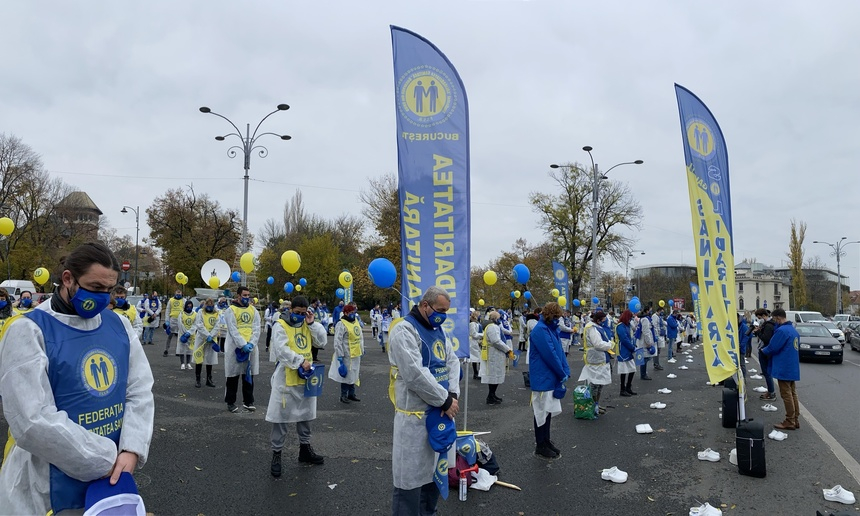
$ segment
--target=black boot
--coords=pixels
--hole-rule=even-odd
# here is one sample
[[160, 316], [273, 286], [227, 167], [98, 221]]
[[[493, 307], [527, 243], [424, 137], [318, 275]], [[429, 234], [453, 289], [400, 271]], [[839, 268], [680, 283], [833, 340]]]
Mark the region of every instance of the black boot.
[[620, 396], [623, 397], [630, 397], [631, 395], [631, 394], [627, 392], [625, 388], [622, 385], [620, 392]]
[[195, 387], [197, 388], [201, 388], [201, 378], [200, 376], [196, 376], [196, 382]]
[[216, 386], [212, 380], [212, 376], [208, 376], [206, 380], [206, 386], [211, 387], [216, 387]]
[[271, 475], [276, 478], [280, 477], [282, 468], [281, 463], [281, 457], [282, 451], [273, 451], [271, 466]]
[[324, 457], [316, 454], [310, 444], [300, 444], [300, 451], [298, 461], [318, 465], [324, 464]]

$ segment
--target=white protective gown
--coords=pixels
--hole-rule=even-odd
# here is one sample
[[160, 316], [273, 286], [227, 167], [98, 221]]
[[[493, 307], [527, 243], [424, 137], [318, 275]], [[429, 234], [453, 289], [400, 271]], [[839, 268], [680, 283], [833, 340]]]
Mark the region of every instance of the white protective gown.
[[[334, 351], [328, 373], [328, 377], [335, 382], [350, 384], [355, 384], [359, 379], [360, 372], [361, 356], [365, 353], [363, 337], [363, 331], [360, 332], [360, 339], [361, 354], [355, 358], [350, 355], [347, 328], [342, 319], [337, 324], [335, 328], [334, 343]], [[348, 372], [346, 377], [341, 377], [338, 371], [340, 364], [338, 357], [343, 357], [343, 362], [347, 366]], [[358, 324], [358, 318], [355, 323]]]
[[[223, 311], [224, 321], [226, 328], [226, 336], [224, 348], [225, 368], [225, 377], [230, 377], [242, 375], [246, 372], [247, 363], [237, 363], [235, 349], [244, 347], [246, 342], [238, 330], [236, 318], [232, 309], [229, 307]], [[252, 333], [251, 338], [248, 342], [254, 344], [254, 348], [251, 352], [249, 359], [251, 363], [251, 374], [255, 375], [259, 374], [259, 347], [257, 344], [259, 338], [261, 326], [261, 318], [259, 313], [255, 308], [254, 313], [254, 320], [252, 324]]]
[[592, 384], [599, 385], [607, 385], [611, 383], [611, 371], [610, 364], [605, 359], [605, 352], [610, 350], [613, 346], [612, 341], [605, 341], [594, 323], [589, 322], [586, 326], [585, 332], [586, 336], [586, 352], [584, 358], [585, 364], [577, 381], [587, 381]]
[[656, 342], [658, 349], [664, 348], [666, 344], [665, 333], [665, 321], [656, 313], [651, 316], [651, 322], [654, 332], [657, 336], [657, 342]]
[[527, 332], [529, 336], [526, 342], [526, 365], [529, 365], [530, 361], [529, 357], [530, 353], [529, 354], [530, 344], [530, 337], [531, 333], [536, 325], [538, 324], [539, 320], [538, 318], [532, 318], [527, 321]]
[[560, 342], [563, 350], [566, 354], [569, 353], [570, 348], [572, 340], [573, 333], [573, 328], [569, 319], [562, 316], [559, 320], [558, 328], [559, 332]]
[[485, 361], [481, 361], [480, 375], [482, 384], [502, 384], [505, 380], [507, 361], [507, 353], [512, 349], [503, 340], [501, 336], [501, 329], [499, 324], [491, 323], [484, 329], [484, 333], [487, 339], [488, 345], [488, 359]]
[[649, 317], [642, 317], [638, 319], [641, 327], [641, 336], [636, 343], [637, 347], [646, 349], [645, 354], [646, 357], [650, 357], [654, 356], [646, 350], [653, 345], [656, 346], [651, 329], [652, 325]]
[[[196, 333], [196, 322], [197, 318], [195, 313], [195, 318], [192, 323], [188, 326], [185, 325], [184, 316], [188, 315], [183, 312], [177, 319], [178, 334], [176, 340], [176, 344], [175, 355], [193, 355], [194, 344], [193, 340]], [[188, 342], [184, 343], [178, 338], [185, 334], [186, 332], [190, 334]]]
[[[83, 481], [92, 481], [109, 474], [117, 458], [117, 445], [110, 439], [89, 431], [68, 418], [67, 413], [57, 410], [47, 372], [48, 364], [42, 332], [37, 325], [28, 319], [22, 318], [7, 328], [0, 343], [0, 390], [2, 394], [4, 416], [16, 441], [0, 471], [0, 513], [45, 515], [50, 509], [49, 465], [53, 464], [71, 477]], [[149, 364], [136, 333], [126, 318], [121, 318], [130, 342], [128, 382], [119, 450], [138, 454], [138, 468], [146, 463], [153, 430], [154, 402], [152, 393], [153, 379]], [[47, 301], [36, 309], [44, 310], [66, 325], [85, 331], [101, 326], [101, 314], [89, 319], [54, 312]], [[27, 450], [37, 450], [36, 456]]]
[[[207, 342], [207, 338], [211, 336], [216, 344], [219, 338], [220, 330], [217, 320], [210, 331], [206, 329], [204, 318], [207, 313], [203, 307], [198, 313], [195, 322], [195, 327], [193, 331], [196, 332], [195, 343], [195, 350], [203, 345], [204, 356], [203, 365], [218, 365], [218, 353], [212, 349], [212, 343]], [[221, 318], [216, 309], [213, 315], [217, 318]]]
[[410, 490], [432, 482], [437, 456], [429, 444], [425, 421], [423, 415], [429, 406], [441, 408], [450, 393], [459, 396], [459, 385], [460, 363], [454, 352], [450, 336], [446, 335], [446, 361], [450, 382], [447, 390], [437, 382], [430, 370], [422, 365], [421, 347], [422, 342], [415, 327], [409, 321], [401, 321], [390, 330], [389, 363], [396, 368], [394, 383], [396, 406], [394, 418], [392, 461], [393, 484], [396, 488]]
[[[303, 356], [290, 349], [287, 335], [280, 322], [274, 322], [272, 329], [272, 336], [270, 348], [277, 362], [276, 368], [271, 378], [271, 391], [265, 420], [272, 423], [292, 423], [315, 420], [316, 416], [317, 397], [304, 397], [304, 385], [286, 387], [286, 368], [297, 370], [305, 360]], [[309, 328], [311, 332], [311, 346], [323, 349], [327, 342], [327, 332], [321, 323], [315, 321]]]
[[480, 323], [476, 322], [470, 322], [469, 328], [470, 358], [470, 362], [475, 363], [480, 363], [482, 333]]

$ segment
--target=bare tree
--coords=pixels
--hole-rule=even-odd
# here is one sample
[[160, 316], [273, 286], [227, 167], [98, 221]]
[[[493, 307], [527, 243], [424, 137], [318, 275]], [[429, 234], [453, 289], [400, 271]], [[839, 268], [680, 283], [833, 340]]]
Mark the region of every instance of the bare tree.
[[792, 286], [792, 290], [794, 297], [792, 307], [802, 308], [806, 307], [807, 301], [807, 295], [806, 282], [803, 269], [804, 265], [804, 252], [803, 245], [807, 226], [805, 222], [801, 221], [799, 223], [792, 219], [791, 224], [789, 250], [787, 254], [790, 264]]

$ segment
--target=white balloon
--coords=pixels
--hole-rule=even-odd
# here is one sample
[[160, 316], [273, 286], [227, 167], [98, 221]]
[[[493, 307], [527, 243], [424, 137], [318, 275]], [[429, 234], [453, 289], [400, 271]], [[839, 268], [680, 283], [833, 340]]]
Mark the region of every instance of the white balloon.
[[224, 285], [228, 281], [230, 280], [231, 272], [229, 264], [225, 261], [220, 259], [210, 259], [201, 266], [201, 277], [204, 283], [208, 285], [209, 279], [214, 276], [219, 278], [220, 283], [219, 287]]

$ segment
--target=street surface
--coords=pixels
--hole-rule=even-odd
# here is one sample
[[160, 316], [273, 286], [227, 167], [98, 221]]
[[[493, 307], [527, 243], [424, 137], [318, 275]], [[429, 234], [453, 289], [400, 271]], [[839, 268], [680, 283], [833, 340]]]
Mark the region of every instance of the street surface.
[[[498, 479], [521, 486], [522, 492], [495, 486], [488, 493], [470, 490], [467, 502], [458, 502], [455, 488], [447, 501], [440, 500], [439, 514], [686, 515], [691, 507], [707, 501], [729, 514], [814, 515], [816, 510], [855, 511], [859, 508], [824, 501], [821, 490], [840, 484], [860, 498], [858, 479], [845, 468], [860, 461], [860, 442], [855, 436], [860, 423], [860, 353], [847, 351], [845, 364], [802, 364], [798, 390], [801, 403], [847, 453], [843, 458], [815, 432], [804, 414], [800, 429], [781, 442], [766, 439], [768, 477], [761, 479], [741, 476], [727, 458], [734, 445], [734, 430], [720, 427], [720, 389], [707, 386], [702, 349], [692, 351], [693, 363], [681, 361], [651, 374], [653, 381], [634, 380], [633, 388], [640, 396], [620, 399], [616, 384], [605, 388], [603, 401], [609, 412], [595, 421], [574, 420], [570, 393], [563, 403], [564, 413], [553, 420], [552, 438], [564, 455], [552, 462], [535, 456], [529, 392], [524, 388], [520, 369], [512, 369], [497, 393], [505, 399], [501, 405], [485, 405], [486, 387], [471, 379], [471, 370], [463, 371], [469, 383], [468, 423], [471, 430], [493, 432], [484, 437], [496, 455], [501, 469]], [[284, 474], [279, 480], [270, 477], [270, 424], [264, 421], [274, 365], [261, 356], [261, 373], [256, 379], [256, 413], [229, 414], [223, 401], [223, 363], [215, 368], [215, 388], [194, 388], [194, 371], [180, 369], [176, 356], [162, 357], [166, 335], [160, 331], [155, 345], [144, 347], [155, 375], [155, 429], [148, 463], [135, 475], [149, 512], [159, 515], [208, 515], [309, 513], [331, 515], [389, 514], [391, 493], [391, 448], [393, 409], [388, 399], [388, 359], [366, 331], [359, 403], [340, 404], [338, 385], [328, 380], [318, 406], [318, 419], [312, 423], [314, 449], [326, 458], [325, 466], [299, 465], [297, 437], [291, 436], [283, 454]], [[782, 403], [779, 412], [763, 413], [757, 393], [749, 393], [748, 416], [766, 422], [766, 433], [783, 418]], [[625, 485], [601, 481], [600, 470], [614, 466], [630, 474]], [[722, 453], [721, 462], [699, 462], [695, 453], [707, 447]], [[581, 354], [573, 350], [570, 359], [574, 379], [581, 369]], [[638, 423], [650, 423], [655, 433], [641, 436], [634, 431]], [[660, 400], [668, 404], [665, 410], [649, 409], [650, 403]], [[331, 349], [322, 350], [319, 359], [329, 366]], [[664, 396], [655, 392], [664, 386], [674, 391]], [[0, 434], [6, 435], [6, 422], [0, 417]], [[464, 402], [457, 426], [462, 427]], [[264, 349], [265, 330], [258, 345]], [[763, 385], [763, 381], [750, 381], [751, 386]], [[759, 369], [753, 359], [747, 367]]]

